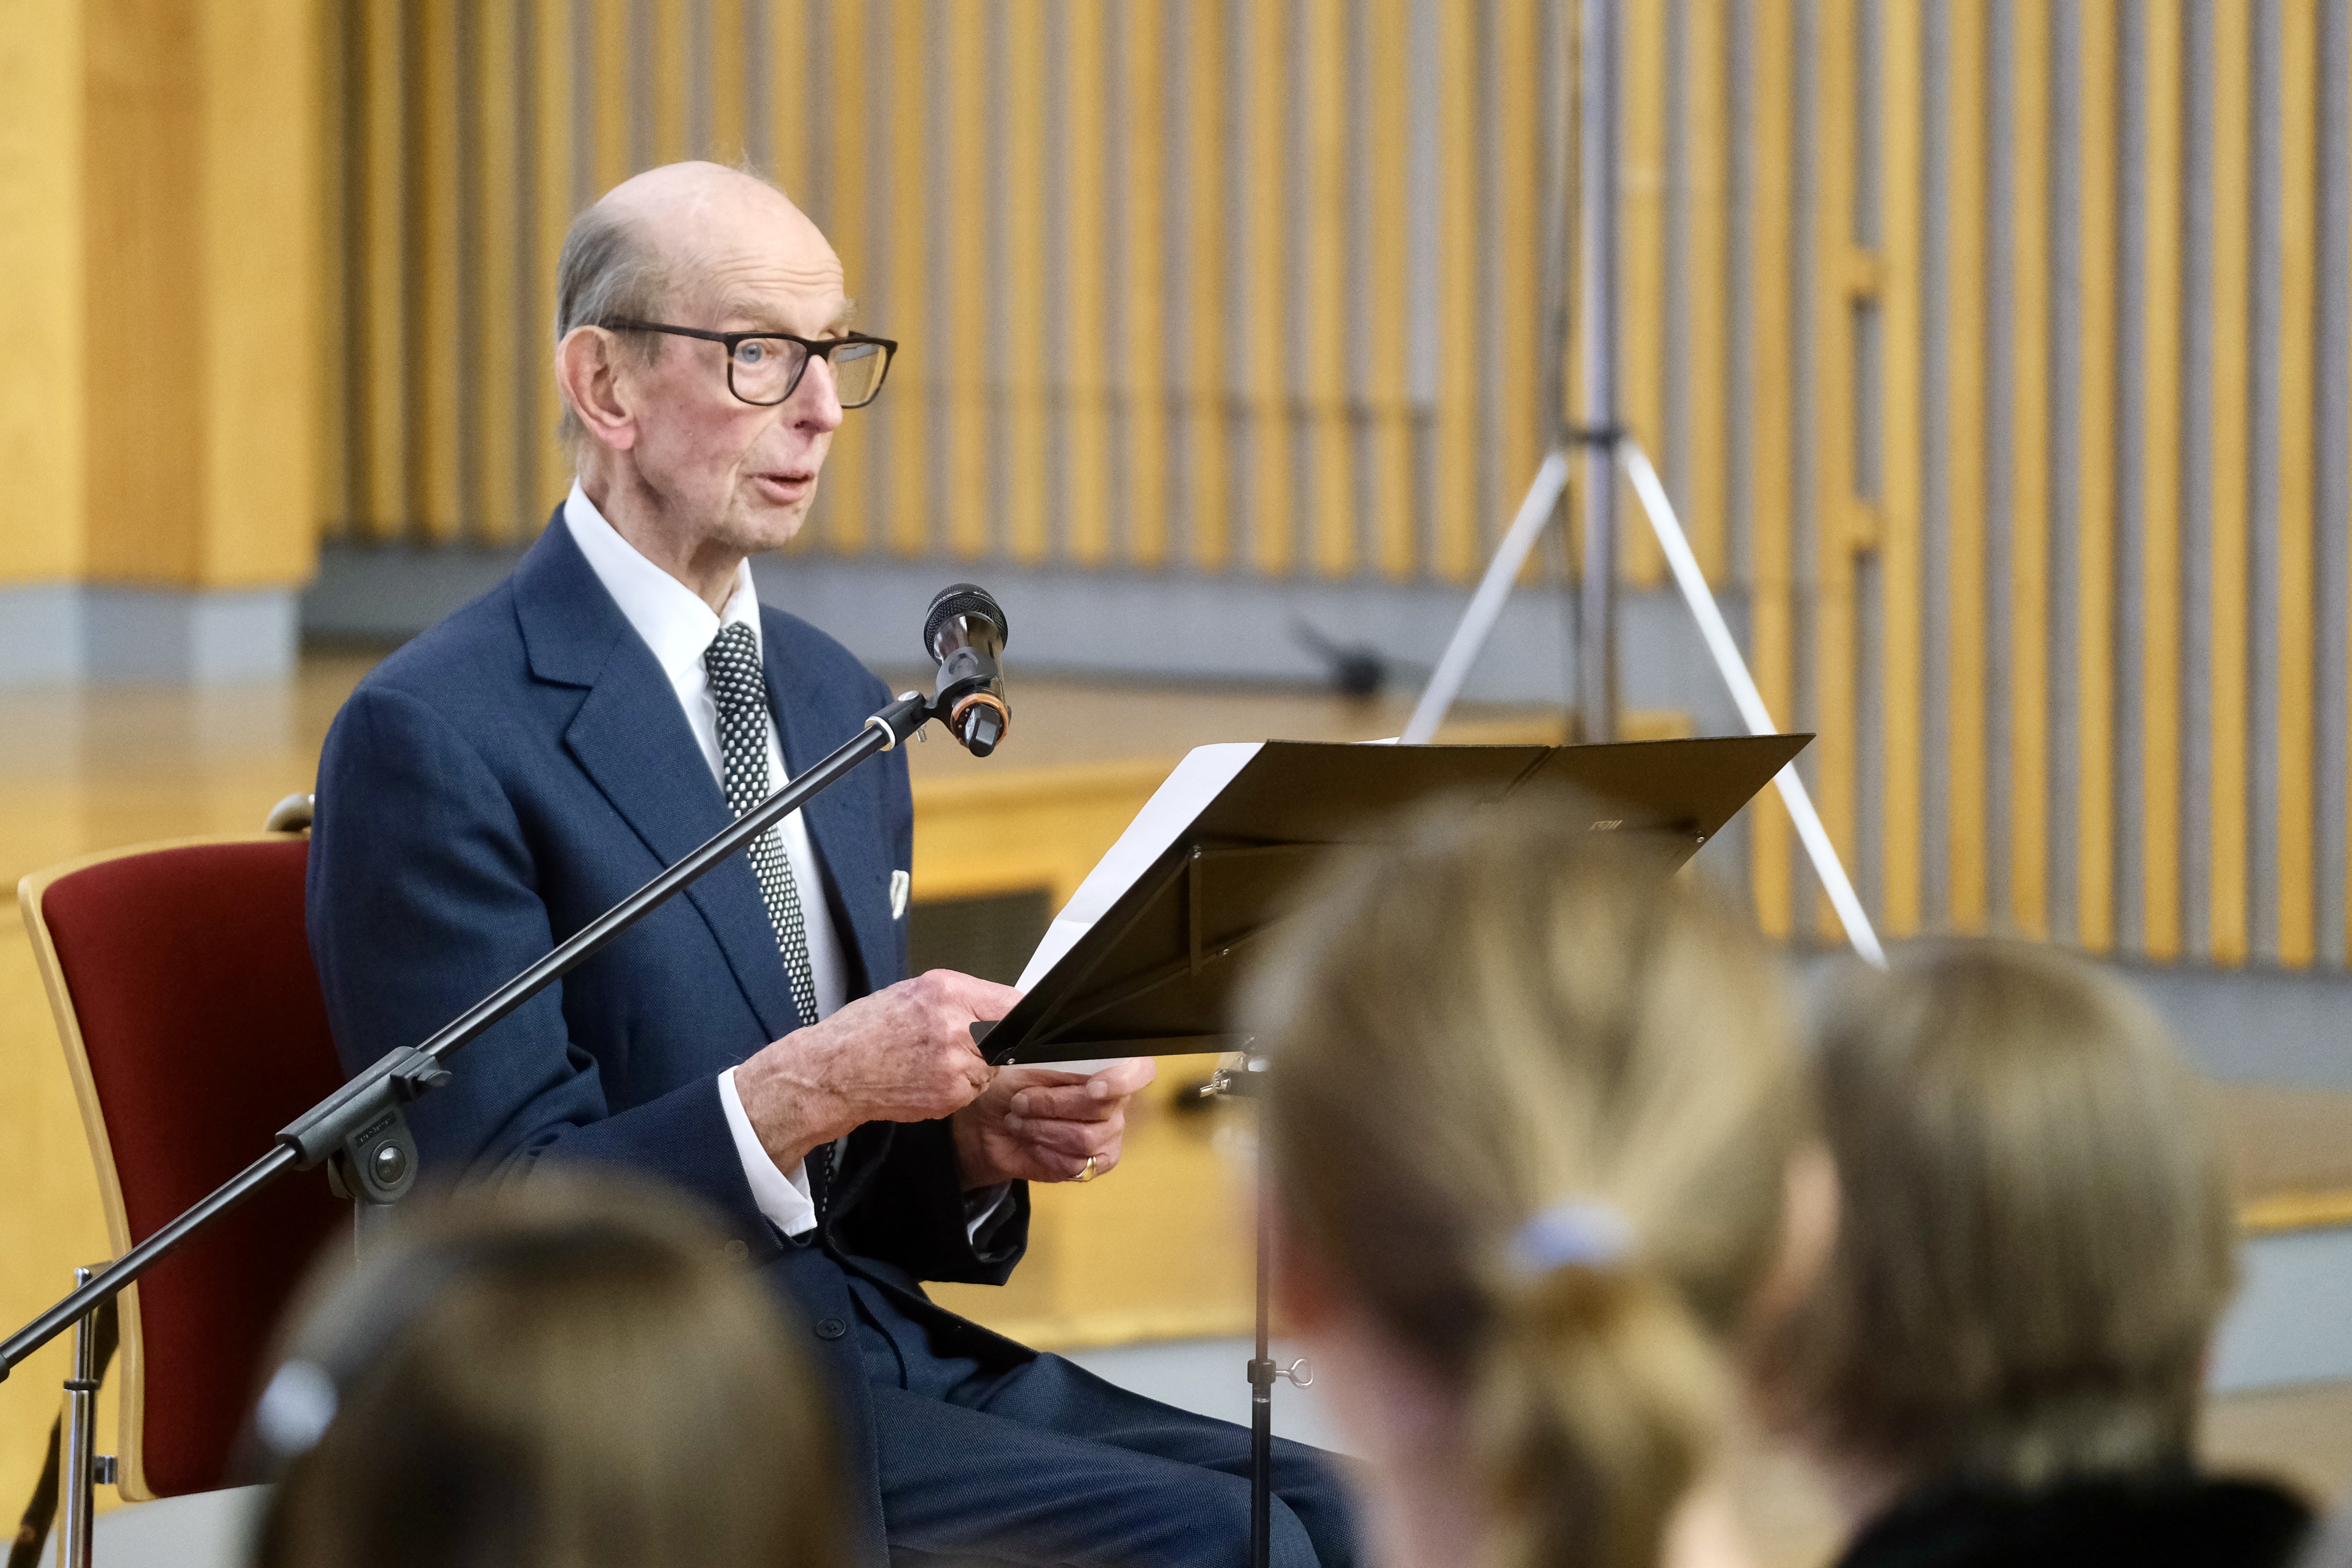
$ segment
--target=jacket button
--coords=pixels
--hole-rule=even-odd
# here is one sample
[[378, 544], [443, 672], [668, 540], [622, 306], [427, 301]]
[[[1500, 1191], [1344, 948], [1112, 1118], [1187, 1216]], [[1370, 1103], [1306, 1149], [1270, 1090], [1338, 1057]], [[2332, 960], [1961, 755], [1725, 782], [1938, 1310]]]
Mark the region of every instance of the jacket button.
[[814, 1332], [819, 1338], [829, 1341], [837, 1340], [846, 1333], [846, 1325], [842, 1319], [835, 1317], [824, 1317], [816, 1321], [814, 1326]]
[[736, 1262], [745, 1261], [749, 1256], [749, 1246], [742, 1239], [732, 1239], [726, 1243], [725, 1254], [729, 1260]]

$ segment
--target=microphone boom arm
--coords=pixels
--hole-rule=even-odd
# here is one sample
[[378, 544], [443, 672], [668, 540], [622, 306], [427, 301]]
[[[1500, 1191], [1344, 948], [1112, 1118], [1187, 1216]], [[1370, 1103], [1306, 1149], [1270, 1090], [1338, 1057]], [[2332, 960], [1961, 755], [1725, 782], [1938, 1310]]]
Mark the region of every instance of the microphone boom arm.
[[157, 1261], [281, 1175], [331, 1162], [339, 1190], [363, 1202], [394, 1202], [414, 1184], [416, 1160], [401, 1107], [451, 1079], [444, 1063], [537, 993], [606, 946], [623, 932], [869, 758], [898, 747], [933, 717], [947, 722], [971, 682], [947, 680], [935, 698], [908, 691], [869, 717], [859, 734], [606, 911], [415, 1047], [397, 1047], [278, 1133], [275, 1147], [0, 1343], [0, 1380], [38, 1348], [141, 1277]]

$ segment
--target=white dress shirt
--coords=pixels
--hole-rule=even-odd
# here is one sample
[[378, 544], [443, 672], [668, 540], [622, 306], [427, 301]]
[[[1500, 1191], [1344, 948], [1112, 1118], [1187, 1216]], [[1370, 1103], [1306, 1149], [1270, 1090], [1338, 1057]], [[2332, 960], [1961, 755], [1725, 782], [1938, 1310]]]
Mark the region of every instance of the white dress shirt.
[[[723, 613], [716, 613], [684, 584], [641, 554], [610, 525], [575, 481], [563, 507], [563, 518], [572, 538], [668, 678], [712, 777], [724, 788], [722, 754], [717, 730], [717, 710], [702, 656], [723, 626], [740, 622], [751, 628], [756, 654], [764, 658], [760, 616], [749, 563], [743, 563]], [[748, 1120], [731, 1069], [719, 1075], [719, 1100], [758, 1209], [789, 1236], [813, 1230], [817, 1220], [804, 1161], [786, 1174], [772, 1159]], [[819, 1018], [832, 1015], [845, 1001], [846, 980], [842, 949], [803, 816], [796, 810], [781, 824], [784, 846], [799, 894]], [[789, 781], [774, 725], [764, 726], [772, 789]]]

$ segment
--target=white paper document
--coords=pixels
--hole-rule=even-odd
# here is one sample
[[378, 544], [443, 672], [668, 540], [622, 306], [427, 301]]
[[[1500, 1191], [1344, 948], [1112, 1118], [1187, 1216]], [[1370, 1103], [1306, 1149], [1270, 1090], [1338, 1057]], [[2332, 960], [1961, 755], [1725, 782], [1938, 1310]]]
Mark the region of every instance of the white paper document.
[[[1016, 984], [1024, 992], [1036, 985], [1160, 856], [1178, 841], [1179, 836], [1258, 752], [1261, 742], [1215, 744], [1192, 749], [1164, 781], [1054, 919]], [[1084, 1074], [1097, 1071], [1119, 1058], [1045, 1064], [1056, 1070]]]

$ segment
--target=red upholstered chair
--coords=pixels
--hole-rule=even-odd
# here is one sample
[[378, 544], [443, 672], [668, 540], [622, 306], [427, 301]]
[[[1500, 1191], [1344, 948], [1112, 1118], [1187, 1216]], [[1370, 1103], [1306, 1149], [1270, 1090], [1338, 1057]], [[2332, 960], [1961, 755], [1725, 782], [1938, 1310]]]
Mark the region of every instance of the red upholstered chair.
[[[304, 930], [305, 834], [278, 832], [259, 839], [183, 841], [96, 855], [24, 878], [18, 893], [64, 1044], [97, 1171], [116, 1257], [269, 1149], [276, 1132], [342, 1082]], [[118, 1486], [135, 1500], [229, 1485], [227, 1466], [268, 1337], [296, 1281], [331, 1236], [348, 1246], [351, 1215], [320, 1170], [286, 1176], [161, 1262], [121, 1297]]]

